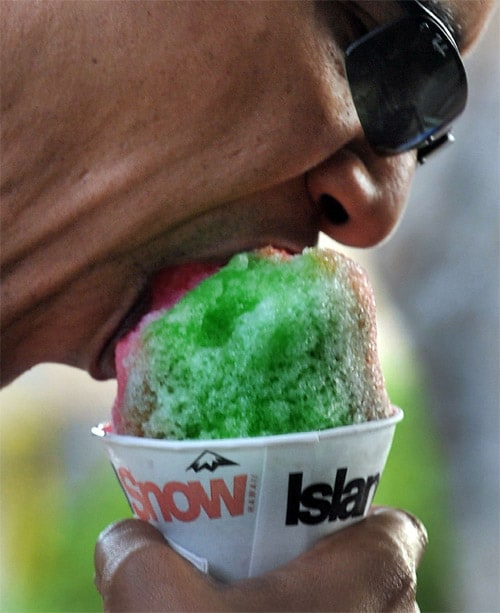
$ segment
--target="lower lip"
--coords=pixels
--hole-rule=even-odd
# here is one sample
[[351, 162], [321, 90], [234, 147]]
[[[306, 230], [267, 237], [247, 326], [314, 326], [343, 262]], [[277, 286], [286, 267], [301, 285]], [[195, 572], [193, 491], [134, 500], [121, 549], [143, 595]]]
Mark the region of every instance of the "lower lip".
[[132, 306], [119, 323], [115, 330], [105, 343], [101, 351], [89, 370], [91, 376], [95, 379], [100, 380], [104, 380], [116, 377], [114, 354], [116, 345], [121, 338], [135, 327], [145, 313], [148, 311], [151, 304], [151, 297], [149, 288], [142, 292]]
[[89, 372], [92, 378], [99, 381], [102, 381], [115, 378], [116, 374], [113, 356], [114, 351], [109, 352], [106, 349], [92, 365], [89, 369]]
[[115, 358], [115, 349], [118, 342], [128, 333], [133, 330], [145, 315], [152, 310], [169, 308], [179, 300], [185, 292], [193, 288], [205, 278], [216, 272], [224, 264], [202, 263], [189, 263], [172, 268], [170, 267], [160, 270], [148, 287], [139, 297], [121, 321], [104, 346], [97, 359], [89, 370], [92, 377], [98, 380], [103, 380], [116, 377]]

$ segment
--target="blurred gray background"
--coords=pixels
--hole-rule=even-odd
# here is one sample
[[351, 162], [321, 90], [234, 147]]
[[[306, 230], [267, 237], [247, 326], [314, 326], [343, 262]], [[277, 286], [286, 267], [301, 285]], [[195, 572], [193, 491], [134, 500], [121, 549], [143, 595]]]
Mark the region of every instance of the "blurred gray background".
[[456, 143], [417, 170], [409, 205], [401, 226], [388, 243], [374, 252], [374, 259], [383, 283], [400, 310], [417, 352], [429, 390], [432, 412], [444, 449], [451, 482], [457, 534], [457, 599], [465, 611], [500, 611], [500, 449], [499, 444], [500, 422], [500, 307], [500, 199], [500, 12], [498, 8], [489, 29], [473, 55], [465, 60], [469, 75], [470, 94], [467, 110], [454, 129]]

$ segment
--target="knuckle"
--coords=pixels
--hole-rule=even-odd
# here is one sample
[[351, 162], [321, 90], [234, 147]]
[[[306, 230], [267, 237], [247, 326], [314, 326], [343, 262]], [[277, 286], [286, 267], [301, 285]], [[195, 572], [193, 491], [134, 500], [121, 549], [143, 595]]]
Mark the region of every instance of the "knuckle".
[[122, 611], [133, 610], [138, 604], [147, 602], [154, 586], [155, 568], [156, 555], [154, 550], [158, 545], [150, 545], [145, 543], [122, 553], [113, 560], [101, 581], [99, 588], [102, 597], [105, 611]]
[[385, 611], [416, 611], [417, 578], [416, 571], [416, 562], [412, 553], [404, 539], [395, 534], [382, 529], [373, 533], [373, 544], [369, 564], [377, 576], [377, 582], [382, 588], [380, 592], [381, 606]]
[[416, 574], [413, 569], [400, 566], [393, 576], [391, 588], [388, 592], [389, 597], [387, 604], [387, 611], [415, 611], [416, 605], [417, 583]]
[[385, 601], [384, 606], [384, 610], [391, 611], [414, 611], [415, 607], [417, 591], [417, 580], [415, 564], [404, 552], [400, 551], [396, 552], [391, 548], [390, 555], [385, 556], [385, 563], [379, 565], [380, 571], [382, 575], [380, 579], [384, 587], [382, 596]]

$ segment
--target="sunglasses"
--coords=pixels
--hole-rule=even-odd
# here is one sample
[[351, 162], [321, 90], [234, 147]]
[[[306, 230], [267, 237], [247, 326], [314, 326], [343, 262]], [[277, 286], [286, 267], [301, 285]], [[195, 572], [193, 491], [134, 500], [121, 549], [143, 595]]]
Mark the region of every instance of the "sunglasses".
[[464, 67], [456, 43], [449, 29], [417, 0], [407, 0], [401, 3], [409, 14], [394, 22], [378, 27], [349, 45], [345, 53], [345, 69], [353, 100], [362, 128], [369, 143], [379, 154], [392, 155], [416, 149], [418, 162], [422, 163], [434, 152], [442, 146], [453, 141], [450, 123], [464, 110], [467, 98], [467, 81]]

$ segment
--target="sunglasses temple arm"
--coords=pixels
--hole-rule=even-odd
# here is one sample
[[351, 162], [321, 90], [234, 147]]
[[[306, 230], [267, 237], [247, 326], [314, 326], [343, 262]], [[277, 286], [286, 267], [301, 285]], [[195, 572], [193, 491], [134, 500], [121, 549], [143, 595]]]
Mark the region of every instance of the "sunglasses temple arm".
[[451, 132], [447, 132], [434, 140], [430, 139], [421, 147], [417, 151], [417, 160], [420, 165], [424, 164], [430, 156], [440, 149], [444, 146], [448, 146], [454, 143], [455, 139]]

